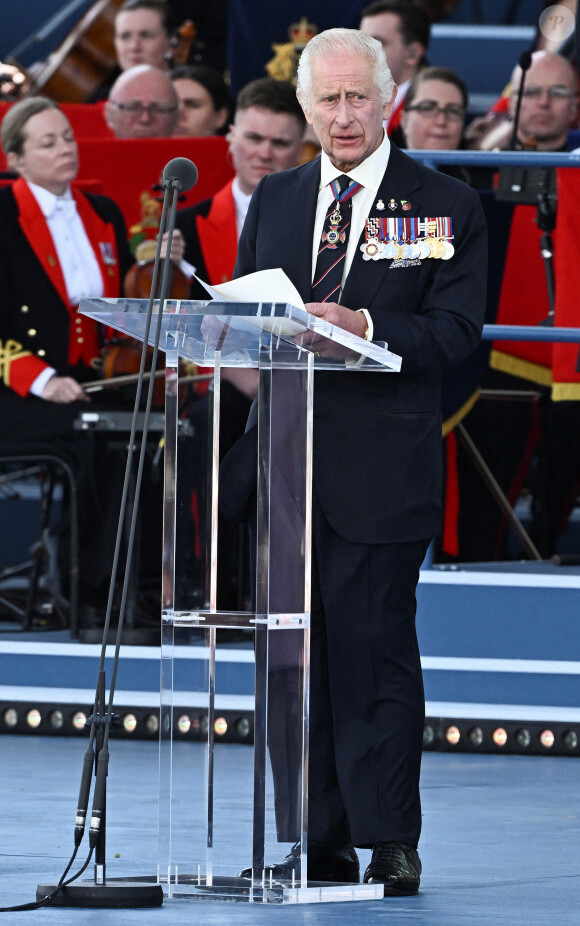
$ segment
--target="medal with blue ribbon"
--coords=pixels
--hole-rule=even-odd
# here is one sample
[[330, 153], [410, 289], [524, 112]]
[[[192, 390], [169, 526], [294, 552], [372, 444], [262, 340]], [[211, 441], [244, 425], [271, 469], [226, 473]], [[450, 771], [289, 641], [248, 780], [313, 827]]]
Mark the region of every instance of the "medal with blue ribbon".
[[336, 201], [336, 206], [334, 210], [328, 218], [331, 228], [323, 232], [322, 236], [322, 240], [328, 248], [335, 249], [346, 240], [345, 230], [341, 228], [342, 217], [340, 210], [340, 205], [351, 199], [358, 190], [362, 188], [361, 184], [352, 180], [342, 193], [341, 190], [339, 179], [334, 179], [330, 185], [334, 197]]

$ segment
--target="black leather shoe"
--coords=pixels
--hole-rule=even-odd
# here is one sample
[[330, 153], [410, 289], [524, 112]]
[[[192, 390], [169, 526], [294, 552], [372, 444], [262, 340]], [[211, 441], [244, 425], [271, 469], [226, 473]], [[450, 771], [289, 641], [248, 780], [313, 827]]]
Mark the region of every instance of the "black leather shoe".
[[363, 882], [372, 884], [383, 883], [385, 896], [399, 896], [416, 894], [419, 888], [422, 865], [417, 851], [407, 844], [393, 841], [374, 844], [371, 861], [365, 872]]
[[[309, 841], [307, 857], [307, 881], [342, 883], [360, 883], [360, 870], [358, 857], [353, 847], [349, 845], [338, 846], [334, 844], [316, 841]], [[293, 874], [297, 879], [300, 855], [300, 844], [296, 843], [292, 848], [289, 854], [279, 863], [265, 866], [265, 876], [276, 881], [292, 881]], [[252, 874], [251, 868], [246, 868], [240, 872], [239, 877], [246, 878], [251, 878]]]

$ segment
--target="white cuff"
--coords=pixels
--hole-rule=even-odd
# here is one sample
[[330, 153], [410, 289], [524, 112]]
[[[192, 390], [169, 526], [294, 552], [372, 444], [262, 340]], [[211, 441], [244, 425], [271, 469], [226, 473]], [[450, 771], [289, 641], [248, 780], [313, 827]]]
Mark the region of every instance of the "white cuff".
[[43, 370], [36, 378], [31, 385], [29, 390], [30, 394], [40, 397], [48, 381], [56, 374], [56, 369], [49, 367]]
[[367, 329], [365, 333], [365, 339], [369, 341], [373, 341], [373, 334], [374, 328], [372, 319], [368, 310], [364, 308], [361, 308], [355, 311], [363, 313], [367, 322]]

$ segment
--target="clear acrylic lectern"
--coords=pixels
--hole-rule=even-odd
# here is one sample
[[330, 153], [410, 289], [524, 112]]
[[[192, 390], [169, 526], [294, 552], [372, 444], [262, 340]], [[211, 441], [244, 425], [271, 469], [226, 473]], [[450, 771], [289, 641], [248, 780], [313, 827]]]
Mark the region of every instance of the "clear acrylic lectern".
[[[82, 301], [82, 313], [150, 345], [159, 334], [159, 349], [166, 353], [166, 408], [161, 671], [160, 822], [159, 878], [171, 897], [284, 904], [382, 898], [381, 885], [312, 884], [306, 879], [307, 841], [311, 474], [313, 397], [317, 370], [354, 371], [359, 375], [399, 372], [402, 359], [377, 343], [367, 342], [291, 306], [278, 303], [247, 304], [166, 300], [161, 317], [157, 302], [147, 323], [147, 301], [124, 299]], [[257, 368], [259, 376], [256, 429], [246, 433], [234, 490], [245, 504], [245, 468], [251, 467], [248, 491], [252, 496], [255, 586], [251, 611], [217, 611], [219, 409], [222, 370], [229, 367]], [[205, 600], [201, 607], [181, 607], [175, 571], [184, 560], [180, 546], [188, 500], [180, 494], [181, 478], [192, 460], [185, 459], [178, 433], [178, 367], [182, 360], [213, 369], [209, 434], [208, 527], [209, 551]], [[299, 861], [293, 880], [279, 883], [263, 873], [266, 864], [283, 859], [293, 847]], [[250, 741], [253, 716], [253, 750], [224, 744], [214, 748], [228, 717]], [[218, 631], [225, 628], [248, 638], [247, 644], [220, 646]], [[186, 737], [193, 722], [207, 734], [204, 748]], [[253, 691], [244, 694], [243, 677], [254, 669]], [[222, 668], [234, 665], [225, 691]], [[239, 878], [240, 869], [252, 867], [253, 877]], [[243, 705], [238, 722], [228, 708]], [[232, 692], [238, 667], [241, 693]]]

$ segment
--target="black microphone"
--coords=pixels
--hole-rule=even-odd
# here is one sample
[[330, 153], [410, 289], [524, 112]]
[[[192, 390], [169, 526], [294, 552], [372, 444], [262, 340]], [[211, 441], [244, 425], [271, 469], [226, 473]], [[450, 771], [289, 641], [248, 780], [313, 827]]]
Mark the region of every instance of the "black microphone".
[[519, 123], [520, 110], [524, 87], [526, 74], [532, 63], [532, 55], [530, 51], [524, 51], [521, 55], [518, 63], [522, 73], [517, 98], [513, 129], [510, 145], [511, 150], [515, 149], [517, 141], [517, 131]]
[[198, 170], [195, 164], [191, 160], [181, 157], [177, 157], [168, 162], [163, 171], [163, 187], [173, 189], [181, 192], [190, 190], [196, 184], [198, 177]]
[[83, 838], [85, 827], [91, 783], [95, 757], [92, 742], [85, 752], [83, 763], [83, 768], [79, 793], [78, 806], [75, 824], [74, 838], [75, 846], [79, 846]]

